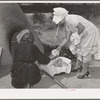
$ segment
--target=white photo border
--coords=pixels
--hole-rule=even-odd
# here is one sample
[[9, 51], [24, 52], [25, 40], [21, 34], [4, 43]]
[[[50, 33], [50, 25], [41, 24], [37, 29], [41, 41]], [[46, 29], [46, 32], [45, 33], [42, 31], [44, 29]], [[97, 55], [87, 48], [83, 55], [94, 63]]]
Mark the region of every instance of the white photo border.
[[[100, 89], [93, 89], [89, 88], [91, 89], [0, 89], [0, 99], [100, 99]], [[46, 1], [0, 1], [0, 3], [100, 3], [100, 1], [90, 1], [92, 0], [88, 1], [48, 1], [44, 0]]]

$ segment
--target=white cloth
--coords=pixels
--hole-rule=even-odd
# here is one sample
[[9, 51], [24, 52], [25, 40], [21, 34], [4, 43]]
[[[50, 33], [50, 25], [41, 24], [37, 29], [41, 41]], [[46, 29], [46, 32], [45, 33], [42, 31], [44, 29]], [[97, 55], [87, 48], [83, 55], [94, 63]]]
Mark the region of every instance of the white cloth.
[[[73, 33], [75, 32], [75, 29], [76, 27], [79, 23], [83, 25], [85, 29], [84, 30], [80, 35], [80, 42], [78, 46], [77, 44], [77, 54], [79, 58], [79, 60], [83, 61], [85, 63], [88, 61], [87, 58], [90, 59], [90, 56], [91, 58], [93, 54], [94, 56], [97, 52], [100, 52], [99, 47], [98, 49], [99, 43], [98, 45], [98, 40], [100, 40], [99, 36], [100, 37], [98, 28], [92, 23], [84, 18], [78, 15], [75, 15], [71, 14], [67, 16], [66, 17], [65, 19], [67, 24], [66, 25], [67, 29], [66, 27], [67, 30], [69, 26], [69, 30]], [[100, 53], [97, 53], [99, 54], [100, 54]]]
[[70, 37], [71, 44], [70, 47], [70, 51], [74, 54], [76, 54], [77, 53], [76, 48], [76, 47], [80, 42], [81, 39], [78, 33], [79, 32], [77, 32], [73, 33]]
[[[64, 57], [59, 57], [53, 60], [47, 65], [48, 72], [50, 75], [54, 76], [55, 74], [58, 74], [64, 72], [69, 74], [71, 72], [71, 60], [67, 58]], [[58, 67], [59, 65], [58, 62], [57, 62], [60, 58], [64, 62], [61, 64], [62, 65], [62, 67]], [[57, 63], [57, 65], [55, 63]], [[58, 65], [58, 66], [57, 65]]]
[[53, 15], [54, 13], [53, 21], [57, 24], [61, 21], [68, 15], [68, 11], [64, 8], [60, 7], [55, 8], [54, 9], [53, 8], [54, 12]]
[[94, 56], [95, 61], [96, 60], [100, 60], [100, 37], [98, 37], [97, 50], [96, 54]]

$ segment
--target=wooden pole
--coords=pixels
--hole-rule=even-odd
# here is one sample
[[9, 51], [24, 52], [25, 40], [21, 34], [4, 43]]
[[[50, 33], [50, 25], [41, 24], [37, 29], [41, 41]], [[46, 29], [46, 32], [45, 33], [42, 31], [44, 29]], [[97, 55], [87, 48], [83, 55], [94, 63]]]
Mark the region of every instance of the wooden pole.
[[58, 34], [59, 26], [59, 25], [58, 25], [56, 33], [54, 38], [55, 40]]
[[42, 72], [48, 76], [55, 82], [62, 88], [68, 88], [66, 86], [57, 80], [52, 76], [44, 70], [42, 69], [40, 69]]

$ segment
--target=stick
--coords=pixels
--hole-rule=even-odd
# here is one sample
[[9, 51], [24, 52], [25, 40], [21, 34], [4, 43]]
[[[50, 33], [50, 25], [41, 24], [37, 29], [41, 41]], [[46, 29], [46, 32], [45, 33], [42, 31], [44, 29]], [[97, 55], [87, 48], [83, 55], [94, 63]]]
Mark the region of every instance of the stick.
[[41, 71], [48, 76], [61, 87], [64, 88], [68, 88], [66, 86], [57, 80], [52, 76], [44, 70], [41, 68], [39, 63], [37, 63], [38, 66], [40, 70]]
[[57, 37], [59, 28], [59, 25], [58, 25], [56, 33], [54, 39]]
[[66, 86], [57, 80], [52, 76], [44, 70], [42, 69], [43, 74], [44, 73], [57, 83], [60, 87], [64, 88], [68, 88]]
[[64, 88], [68, 88], [66, 86], [57, 80], [52, 76], [44, 70], [42, 69], [41, 71], [48, 76], [54, 81], [61, 87]]

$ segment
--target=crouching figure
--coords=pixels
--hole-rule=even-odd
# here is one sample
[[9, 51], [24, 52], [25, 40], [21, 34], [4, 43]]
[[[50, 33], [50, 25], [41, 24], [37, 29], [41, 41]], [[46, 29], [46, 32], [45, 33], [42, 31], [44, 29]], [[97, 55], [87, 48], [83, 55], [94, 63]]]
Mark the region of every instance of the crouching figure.
[[30, 87], [37, 83], [41, 80], [41, 77], [40, 70], [35, 62], [37, 61], [40, 64], [48, 64], [50, 62], [50, 58], [40, 52], [40, 51], [34, 43], [34, 38], [33, 34], [30, 30], [26, 29], [25, 29], [21, 31], [16, 37], [18, 44], [14, 52], [14, 55], [13, 64], [11, 68], [11, 75], [12, 79], [11, 83], [14, 88], [26, 88], [28, 86]]

